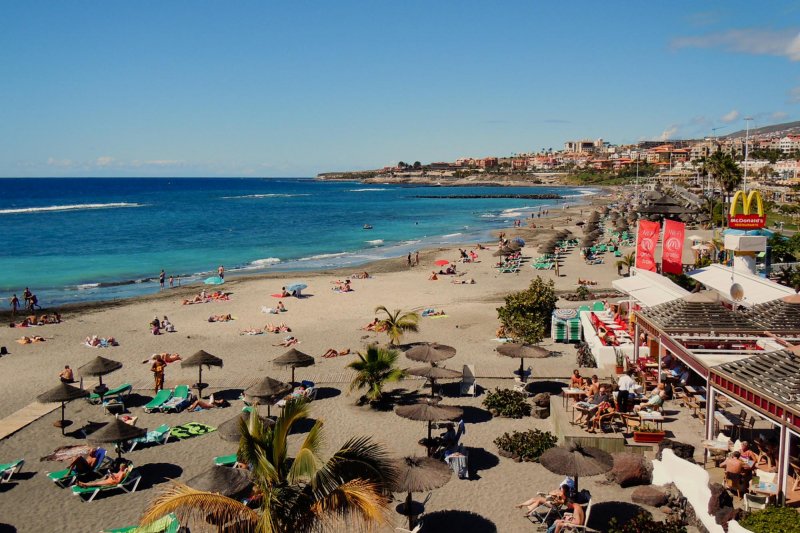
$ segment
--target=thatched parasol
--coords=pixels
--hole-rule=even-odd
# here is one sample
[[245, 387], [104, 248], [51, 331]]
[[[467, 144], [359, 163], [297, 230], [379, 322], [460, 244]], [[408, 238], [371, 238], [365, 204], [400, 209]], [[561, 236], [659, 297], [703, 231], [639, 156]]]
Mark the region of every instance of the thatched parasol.
[[[244, 412], [220, 424], [217, 430], [219, 437], [223, 440], [230, 442], [239, 442], [241, 438], [241, 423], [249, 424], [251, 414]], [[266, 426], [271, 426], [275, 424], [275, 421], [270, 418], [260, 417], [262, 423]]]
[[501, 246], [498, 250], [493, 253], [493, 256], [496, 257], [505, 256], [513, 254], [516, 251], [507, 246]]
[[241, 493], [248, 489], [252, 484], [248, 470], [240, 468], [233, 468], [216, 465], [187, 481], [187, 485], [197, 490], [216, 493], [230, 497]]
[[460, 418], [463, 414], [463, 409], [453, 406], [443, 406], [429, 399], [412, 404], [395, 407], [395, 413], [399, 416], [413, 420], [428, 422], [428, 435], [426, 445], [429, 454], [431, 453], [432, 427], [431, 423], [435, 421], [446, 420], [454, 420]]
[[433, 397], [437, 378], [438, 379], [454, 379], [462, 377], [462, 372], [450, 369], [433, 366], [425, 366], [408, 369], [405, 373], [412, 375], [427, 378], [431, 386], [431, 397]]
[[437, 363], [456, 356], [456, 349], [450, 346], [434, 343], [418, 343], [404, 353], [409, 359], [420, 362], [429, 363]]
[[292, 376], [291, 382], [295, 383], [295, 368], [300, 367], [307, 367], [315, 364], [315, 359], [311, 356], [293, 348], [274, 360], [273, 363], [282, 366], [291, 366]]
[[140, 428], [124, 422], [118, 418], [114, 418], [110, 422], [100, 429], [88, 436], [87, 440], [93, 443], [116, 443], [118, 455], [121, 457], [122, 453], [122, 448], [121, 443], [137, 438], [145, 436], [147, 433], [146, 429]]
[[257, 404], [264, 400], [268, 408], [268, 416], [271, 415], [270, 410], [273, 399], [277, 396], [288, 394], [292, 389], [292, 385], [272, 378], [267, 376], [260, 382], [244, 390], [244, 395], [255, 400]]
[[62, 431], [62, 436], [64, 433], [64, 428], [69, 425], [65, 419], [65, 403], [76, 399], [89, 396], [89, 391], [64, 383], [60, 383], [59, 385], [37, 396], [37, 400], [42, 403], [61, 402], [61, 420], [54, 423], [55, 427], [60, 427]]
[[578, 443], [574, 443], [549, 449], [542, 454], [539, 461], [542, 465], [553, 473], [573, 477], [575, 481], [575, 491], [578, 492], [578, 482], [579, 476], [593, 476], [608, 472], [613, 467], [613, 460], [610, 454], [597, 448], [589, 447], [584, 447]]
[[202, 398], [202, 389], [206, 387], [202, 380], [202, 370], [204, 365], [209, 368], [213, 366], [219, 367], [223, 367], [223, 360], [222, 359], [203, 350], [200, 350], [180, 363], [182, 367], [191, 367], [198, 366], [199, 372], [198, 383], [194, 385], [198, 390], [198, 396]]
[[403, 513], [408, 515], [409, 523], [409, 529], [413, 528], [412, 499], [412, 493], [425, 492], [442, 487], [450, 480], [452, 472], [445, 462], [429, 457], [408, 456], [398, 460], [397, 475], [396, 480], [392, 487], [395, 492], [408, 492]]
[[98, 356], [94, 359], [78, 368], [78, 373], [82, 376], [95, 376], [99, 378], [99, 384], [93, 391], [100, 396], [100, 402], [102, 405], [104, 394], [109, 390], [103, 383], [102, 377], [119, 369], [123, 366], [121, 362]]
[[515, 241], [517, 240], [511, 240], [513, 241], [509, 241], [506, 245], [507, 248], [515, 252], [520, 250], [522, 247], [519, 242]]
[[520, 343], [506, 343], [496, 348], [497, 352], [507, 357], [518, 358], [520, 359], [520, 367], [519, 371], [520, 379], [524, 381], [524, 358], [545, 358], [551, 355], [550, 351], [538, 346], [529, 345]]

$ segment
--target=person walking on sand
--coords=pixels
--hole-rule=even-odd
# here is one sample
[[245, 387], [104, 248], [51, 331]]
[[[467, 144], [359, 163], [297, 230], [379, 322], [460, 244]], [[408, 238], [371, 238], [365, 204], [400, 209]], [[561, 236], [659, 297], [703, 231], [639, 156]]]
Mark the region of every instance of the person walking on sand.
[[407, 265], [408, 267], [412, 267], [413, 266], [412, 261], [412, 256], [411, 252], [409, 252], [407, 258]]
[[16, 294], [14, 294], [12, 298], [10, 300], [10, 304], [12, 308], [12, 317], [15, 316], [20, 304], [19, 300]]
[[162, 268], [159, 275], [159, 277], [160, 289], [163, 290], [165, 286], [165, 272]]
[[155, 393], [157, 394], [159, 390], [163, 389], [164, 381], [164, 377], [166, 364], [160, 354], [154, 359], [151, 369], [154, 375], [154, 382]]
[[224, 266], [222, 265], [220, 265], [218, 269], [218, 276], [221, 277], [219, 278], [224, 280]]
[[415, 252], [414, 265], [417, 266], [419, 265], [419, 252], [418, 250]]
[[171, 274], [169, 277], [169, 287], [172, 288], [174, 287], [174, 278]]

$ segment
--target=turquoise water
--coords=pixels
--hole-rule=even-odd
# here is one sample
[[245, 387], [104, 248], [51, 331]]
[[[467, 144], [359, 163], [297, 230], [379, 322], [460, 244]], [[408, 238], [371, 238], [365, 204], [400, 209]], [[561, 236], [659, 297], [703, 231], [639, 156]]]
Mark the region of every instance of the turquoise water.
[[558, 208], [560, 201], [511, 199], [419, 199], [414, 195], [527, 194], [557, 193], [573, 204], [592, 190], [539, 187], [412, 187], [393, 185], [366, 185], [350, 182], [319, 182], [307, 179], [188, 179], [109, 178], [105, 179], [8, 179], [0, 181], [0, 272], [0, 294], [6, 296], [30, 286], [44, 305], [124, 297], [158, 291], [155, 279], [162, 268], [182, 284], [204, 278], [222, 264], [229, 275], [272, 270], [305, 270], [356, 265], [434, 245], [474, 241], [515, 218], [528, 216], [541, 208]]

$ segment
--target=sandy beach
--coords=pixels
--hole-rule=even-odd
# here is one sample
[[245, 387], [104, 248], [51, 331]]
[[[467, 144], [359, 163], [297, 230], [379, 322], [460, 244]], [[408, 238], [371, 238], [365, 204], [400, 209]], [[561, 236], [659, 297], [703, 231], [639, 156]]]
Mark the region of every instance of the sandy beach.
[[[421, 318], [419, 332], [405, 336], [403, 342], [435, 341], [455, 347], [459, 352], [446, 366], [460, 371], [465, 364], [475, 365], [479, 384], [486, 389], [509, 386], [517, 361], [496, 354], [497, 309], [506, 293], [525, 288], [536, 275], [555, 280], [557, 291], [575, 290], [577, 277], [597, 281], [597, 288], [609, 288], [618, 273], [613, 261], [587, 267], [575, 249], [567, 257], [557, 279], [553, 271], [537, 271], [527, 262], [518, 274], [501, 274], [494, 268], [496, 243], [487, 243], [492, 249], [479, 251], [478, 263], [458, 264], [459, 280], [475, 279], [475, 284], [453, 284], [448, 276], [429, 282], [435, 259], [457, 260], [458, 248], [422, 251], [419, 266], [407, 268], [405, 257], [342, 272], [290, 273], [230, 280], [222, 288], [231, 295], [229, 301], [182, 306], [181, 301], [201, 289], [186, 287], [120, 303], [90, 305], [64, 311], [63, 323], [27, 329], [2, 328], [0, 342], [11, 354], [0, 358], [3, 387], [0, 391], [0, 419], [34, 402], [36, 395], [54, 386], [65, 363], [76, 369], [98, 355], [122, 362], [123, 368], [103, 379], [110, 387], [130, 382], [134, 389], [129, 404], [140, 428], [199, 422], [215, 427], [238, 414], [243, 404], [235, 399], [241, 390], [268, 375], [288, 382], [291, 372], [270, 362], [288, 349], [277, 345], [289, 334], [240, 335], [240, 330], [285, 322], [300, 342], [296, 348], [317, 358], [313, 367], [297, 369], [297, 379], [312, 379], [320, 388], [318, 397], [311, 405], [312, 416], [325, 422], [327, 449], [335, 449], [352, 435], [371, 435], [399, 456], [425, 453], [416, 441], [424, 435], [424, 424], [355, 405], [358, 393], [347, 394], [352, 374], [346, 367], [353, 355], [326, 359], [320, 356], [328, 349], [359, 351], [372, 342], [385, 342], [385, 336], [362, 329], [375, 315], [375, 306], [418, 311], [428, 308], [446, 311], [446, 317]], [[53, 484], [44, 474], [64, 467], [62, 463], [38, 460], [60, 446], [86, 442], [68, 434], [88, 421], [107, 420], [100, 408], [81, 400], [67, 404], [67, 418], [74, 421], [64, 438], [53, 424], [61, 414], [57, 408], [0, 442], [0, 463], [25, 458], [23, 472], [11, 483], [0, 486], [0, 531], [93, 531], [135, 523], [153, 494], [169, 478], [186, 480], [211, 467], [213, 457], [236, 451], [214, 433], [135, 451], [127, 455], [142, 472], [142, 482], [135, 494], [113, 493], [88, 504]], [[461, 531], [529, 531], [532, 525], [512, 506], [541, 490], [551, 490], [561, 478], [534, 463], [518, 463], [499, 457], [492, 440], [507, 430], [535, 428], [550, 429], [549, 420], [492, 418], [481, 406], [482, 398], [447, 396], [444, 403], [466, 407], [467, 431], [463, 441], [470, 449], [475, 480], [452, 479], [445, 487], [434, 491], [426, 506], [426, 514], [448, 511], [448, 521], [477, 513]], [[152, 375], [144, 361], [157, 352], [174, 352], [186, 357], [201, 349], [224, 359], [224, 367], [204, 370], [203, 380], [211, 385], [207, 391], [233, 399], [229, 408], [173, 414], [145, 414], [141, 407], [153, 396]], [[526, 238], [525, 256], [538, 256], [533, 243], [547, 238], [563, 226], [581, 235], [575, 223], [590, 212], [589, 205], [560, 210], [548, 219], [536, 220], [538, 229], [516, 228], [506, 234]], [[561, 355], [536, 362], [532, 372], [536, 380], [566, 378], [574, 367], [575, 353], [571, 344], [552, 345]], [[626, 500], [631, 490], [603, 484], [603, 476], [582, 480], [582, 486], [591, 490], [599, 502]], [[262, 307], [274, 307], [279, 300], [271, 295], [292, 282], [307, 283], [303, 299], [282, 298], [288, 311], [279, 315], [262, 313]], [[178, 362], [166, 368], [167, 387], [197, 382], [197, 369], [183, 369]], [[167, 315], [178, 331], [154, 336], [147, 326], [154, 316]], [[368, 270], [371, 279], [352, 279], [353, 293], [335, 293], [333, 282], [347, 277], [355, 271]], [[105, 348], [86, 347], [82, 339], [94, 335], [116, 338], [120, 346]], [[23, 335], [41, 335], [47, 341], [23, 346], [14, 341]], [[423, 390], [423, 381], [412, 377], [397, 385], [407, 390]], [[209, 324], [209, 315], [232, 314], [234, 321]], [[393, 525], [404, 525], [404, 518], [392, 511]], [[591, 202], [604, 204], [609, 198], [598, 195]], [[401, 367], [414, 366], [413, 362], [401, 357]], [[578, 304], [561, 300], [559, 306], [568, 307]], [[303, 435], [293, 435], [293, 444]]]

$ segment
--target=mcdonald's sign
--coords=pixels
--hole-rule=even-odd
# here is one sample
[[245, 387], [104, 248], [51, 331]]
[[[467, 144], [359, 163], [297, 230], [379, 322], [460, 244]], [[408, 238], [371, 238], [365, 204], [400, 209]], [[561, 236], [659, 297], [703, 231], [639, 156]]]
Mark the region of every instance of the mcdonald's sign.
[[[735, 193], [732, 199], [729, 214], [729, 227], [737, 229], [758, 229], [766, 226], [766, 217], [764, 211], [762, 198], [759, 192], [755, 190], [746, 193], [743, 189]], [[742, 209], [741, 213], [737, 213], [737, 206], [741, 198]], [[756, 208], [756, 213], [752, 212], [752, 207]], [[755, 206], [753, 204], [755, 200]]]

